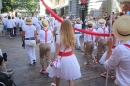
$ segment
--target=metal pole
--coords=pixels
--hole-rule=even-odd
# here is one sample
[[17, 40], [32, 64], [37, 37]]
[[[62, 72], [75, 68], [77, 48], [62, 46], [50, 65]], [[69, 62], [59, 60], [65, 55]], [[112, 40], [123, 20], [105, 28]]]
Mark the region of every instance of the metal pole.
[[[113, 0], [111, 0], [111, 6], [112, 4], [111, 8], [111, 12], [110, 21], [110, 37], [111, 39], [112, 29], [112, 19], [113, 11], [112, 13], [113, 5]], [[108, 80], [109, 74], [108, 76], [109, 72], [107, 69], [106, 83], [106, 85], [104, 86], [108, 86]]]

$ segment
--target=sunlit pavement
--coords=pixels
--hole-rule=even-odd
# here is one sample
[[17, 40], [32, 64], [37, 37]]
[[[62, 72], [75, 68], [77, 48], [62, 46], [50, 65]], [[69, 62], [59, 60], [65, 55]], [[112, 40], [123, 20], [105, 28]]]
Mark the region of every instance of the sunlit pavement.
[[[14, 74], [12, 78], [17, 85], [18, 86], [51, 86], [51, 83], [56, 81], [54, 80], [56, 79], [49, 78], [47, 75], [41, 74], [39, 72], [41, 68], [39, 61], [39, 55], [38, 44], [36, 50], [37, 58], [36, 65], [32, 66], [31, 66], [28, 64], [28, 60], [27, 55], [25, 49], [22, 48], [22, 44], [20, 36], [19, 35], [11, 39], [8, 38], [8, 36], [0, 37], [0, 48], [2, 49], [3, 53], [6, 52], [8, 56], [7, 67], [7, 68], [11, 69], [10, 68], [14, 70]], [[78, 50], [76, 50], [75, 53], [80, 64], [81, 68], [82, 77], [80, 79], [76, 80], [75, 81], [75, 86], [105, 86], [105, 78], [101, 77], [101, 75], [99, 75], [105, 71], [105, 70], [103, 66], [101, 65], [94, 66], [91, 59], [91, 63], [90, 67], [85, 66], [84, 63], [86, 60], [86, 58], [82, 56], [82, 51]], [[61, 86], [68, 86], [68, 82], [64, 80], [61, 80], [60, 85]], [[113, 80], [110, 78], [109, 77], [108, 86], [113, 86], [114, 80]], [[51, 57], [53, 57], [53, 54], [51, 54]], [[112, 72], [113, 74], [113, 71]]]

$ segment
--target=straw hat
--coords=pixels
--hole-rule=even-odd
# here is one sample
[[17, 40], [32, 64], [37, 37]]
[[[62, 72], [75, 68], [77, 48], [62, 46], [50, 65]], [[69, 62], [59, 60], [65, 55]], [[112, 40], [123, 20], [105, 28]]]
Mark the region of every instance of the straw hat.
[[99, 19], [98, 22], [99, 25], [102, 26], [106, 24], [106, 20], [102, 18], [103, 19]]
[[121, 40], [130, 40], [130, 16], [129, 15], [126, 15], [122, 16], [115, 21], [113, 25], [113, 32], [115, 36], [116, 37], [120, 39]]
[[43, 19], [42, 18], [41, 23], [42, 27], [44, 28], [48, 28], [49, 26], [49, 22], [47, 20]]
[[27, 17], [25, 21], [26, 24], [28, 25], [32, 25], [33, 23], [31, 18], [29, 17]]
[[89, 21], [85, 24], [88, 26], [93, 26], [93, 21]]
[[90, 17], [89, 20], [92, 21], [93, 21], [93, 17]]
[[80, 23], [80, 18], [78, 18], [77, 17], [76, 22]]

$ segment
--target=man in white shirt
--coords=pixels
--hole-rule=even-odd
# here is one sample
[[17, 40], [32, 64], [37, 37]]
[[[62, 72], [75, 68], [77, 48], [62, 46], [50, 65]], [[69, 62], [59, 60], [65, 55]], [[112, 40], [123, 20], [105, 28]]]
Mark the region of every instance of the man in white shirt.
[[16, 36], [16, 22], [19, 22], [15, 20], [13, 16], [12, 18], [13, 26], [13, 36]]
[[116, 47], [116, 48], [112, 50], [113, 43], [111, 38], [110, 37], [107, 43], [108, 47], [107, 53], [104, 64], [105, 69], [109, 71], [109, 70], [114, 69], [116, 69], [116, 76], [115, 85], [113, 86], [130, 86], [130, 26], [129, 21], [130, 23], [130, 17], [127, 15], [125, 15], [121, 17], [116, 20], [113, 25], [113, 30], [114, 36], [123, 41]]
[[[93, 35], [88, 34], [84, 34], [84, 45], [86, 49], [85, 48], [86, 59], [87, 57], [87, 62], [83, 64], [87, 65], [85, 66], [90, 66], [89, 57], [93, 57], [92, 58], [95, 64], [96, 62], [95, 57], [93, 53], [95, 41], [95, 36]], [[96, 29], [91, 28], [93, 27], [93, 21], [88, 21], [87, 26], [88, 27], [87, 30], [90, 31], [96, 32]]]
[[[104, 36], [100, 37], [101, 36], [97, 37], [96, 41], [97, 49], [97, 63], [99, 61], [100, 57], [100, 53], [103, 53], [107, 50], [106, 41], [107, 43], [107, 37]], [[105, 34], [108, 34], [109, 32], [107, 27], [105, 27], [106, 21], [107, 20], [101, 19], [98, 21], [98, 23], [100, 26], [97, 30], [97, 32]], [[104, 52], [102, 52], [102, 51], [103, 51]]]
[[13, 30], [14, 24], [10, 16], [8, 16], [8, 18], [6, 22], [7, 26], [7, 29], [9, 33], [9, 37], [12, 38], [13, 36]]
[[61, 23], [57, 21], [57, 22], [54, 27], [53, 33], [55, 36], [55, 42], [57, 38], [57, 37], [59, 34], [61, 26]]

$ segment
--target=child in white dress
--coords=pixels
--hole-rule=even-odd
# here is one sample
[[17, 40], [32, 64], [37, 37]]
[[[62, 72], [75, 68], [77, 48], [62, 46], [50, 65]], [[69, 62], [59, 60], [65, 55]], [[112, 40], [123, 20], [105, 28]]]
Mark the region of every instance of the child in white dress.
[[[56, 79], [56, 86], [59, 86], [60, 81], [60, 77], [62, 79], [68, 80], [69, 82], [69, 86], [74, 86], [74, 80], [79, 78], [81, 77], [80, 66], [75, 55], [74, 56], [74, 51], [75, 43], [76, 39], [74, 33], [73, 28], [70, 21], [68, 20], [64, 20], [61, 26], [60, 32], [60, 36], [59, 34], [56, 44], [56, 49], [55, 54], [53, 58], [51, 65], [50, 63], [51, 68], [48, 68], [52, 70], [49, 71], [48, 69], [46, 70], [49, 74], [49, 77], [51, 74], [51, 77], [54, 77], [55, 75]], [[60, 58], [60, 68], [55, 68], [54, 64], [52, 63], [54, 62], [56, 58]]]

